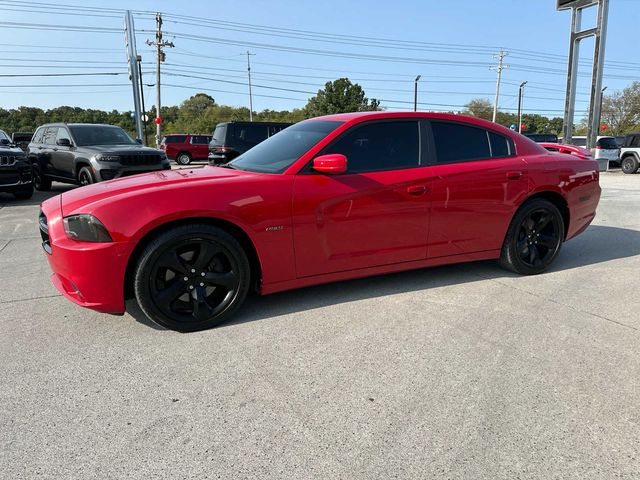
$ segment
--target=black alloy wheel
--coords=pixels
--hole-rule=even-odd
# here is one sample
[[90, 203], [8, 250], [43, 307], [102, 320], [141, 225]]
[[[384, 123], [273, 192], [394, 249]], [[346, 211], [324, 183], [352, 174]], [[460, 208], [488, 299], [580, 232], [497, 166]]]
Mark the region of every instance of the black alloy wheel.
[[527, 275], [540, 273], [547, 269], [558, 253], [562, 244], [565, 232], [563, 218], [557, 207], [550, 202], [542, 199], [535, 199], [524, 204], [516, 214], [513, 219], [506, 236], [500, 260], [501, 265], [505, 268], [518, 273]]
[[87, 168], [86, 166], [81, 168], [78, 174], [78, 181], [81, 186], [86, 186], [95, 183], [95, 181], [93, 175], [91, 171], [88, 166]]
[[237, 240], [223, 230], [207, 225], [187, 225], [172, 229], [156, 238], [145, 250], [138, 264], [134, 285], [137, 299], [142, 309], [154, 322], [171, 329], [185, 332], [206, 329], [219, 323], [228, 316], [244, 301], [249, 285], [249, 264], [246, 255]]

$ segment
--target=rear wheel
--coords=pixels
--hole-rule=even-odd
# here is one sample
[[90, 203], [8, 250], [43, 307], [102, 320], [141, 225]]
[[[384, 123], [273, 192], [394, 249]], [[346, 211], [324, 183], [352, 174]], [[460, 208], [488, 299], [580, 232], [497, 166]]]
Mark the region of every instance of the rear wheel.
[[136, 298], [141, 308], [149, 318], [160, 325], [170, 329], [185, 332], [207, 329], [219, 324], [229, 317], [243, 302], [250, 286], [250, 270], [247, 256], [238, 241], [225, 231], [210, 225], [198, 224], [176, 227], [161, 234], [146, 247], [139, 260], [135, 271], [134, 288]]
[[42, 174], [39, 166], [35, 165], [34, 164], [32, 172], [33, 178], [33, 183], [36, 190], [41, 191], [49, 191], [51, 188], [51, 180]]
[[624, 174], [631, 174], [636, 173], [639, 167], [639, 163], [637, 158], [633, 155], [628, 155], [622, 159], [621, 164], [621, 168]]
[[501, 252], [500, 263], [503, 268], [525, 275], [530, 275], [540, 273], [547, 269], [559, 252], [564, 238], [564, 223], [562, 215], [555, 205], [545, 199], [534, 199], [525, 203], [516, 213], [509, 227]]
[[15, 198], [21, 200], [26, 200], [32, 198], [34, 191], [33, 187], [34, 186], [30, 185], [29, 186], [15, 192], [14, 193]]
[[91, 185], [91, 184], [95, 183], [95, 178], [94, 180], [93, 174], [90, 168], [86, 166], [83, 166], [78, 173], [78, 181], [81, 186]]
[[176, 163], [177, 163], [181, 165], [189, 165], [191, 162], [191, 155], [185, 152], [181, 152], [176, 158]]

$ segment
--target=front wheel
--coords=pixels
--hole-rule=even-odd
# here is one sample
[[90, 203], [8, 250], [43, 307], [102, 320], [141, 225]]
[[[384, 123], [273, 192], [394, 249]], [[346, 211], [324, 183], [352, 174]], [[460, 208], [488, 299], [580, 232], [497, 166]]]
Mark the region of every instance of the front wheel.
[[176, 227], [161, 234], [146, 247], [139, 260], [135, 271], [134, 288], [136, 298], [143, 312], [153, 321], [162, 326], [176, 331], [187, 332], [207, 329], [219, 324], [229, 317], [244, 301], [250, 285], [250, 269], [247, 255], [237, 240], [225, 231], [210, 225], [196, 224]]
[[93, 174], [90, 168], [85, 166], [83, 167], [82, 167], [78, 173], [78, 181], [81, 186], [91, 185], [91, 184], [95, 183], [95, 178], [94, 180]]
[[546, 270], [558, 254], [564, 238], [564, 223], [562, 215], [555, 205], [545, 199], [534, 199], [525, 203], [516, 213], [508, 229], [501, 252], [500, 263], [503, 268], [524, 275], [538, 274]]
[[621, 168], [624, 174], [632, 174], [636, 173], [640, 165], [637, 158], [633, 155], [629, 155], [622, 159], [621, 164]]
[[176, 163], [180, 164], [181, 165], [189, 165], [191, 162], [191, 157], [188, 153], [184, 153], [184, 152], [179, 154], [176, 158]]

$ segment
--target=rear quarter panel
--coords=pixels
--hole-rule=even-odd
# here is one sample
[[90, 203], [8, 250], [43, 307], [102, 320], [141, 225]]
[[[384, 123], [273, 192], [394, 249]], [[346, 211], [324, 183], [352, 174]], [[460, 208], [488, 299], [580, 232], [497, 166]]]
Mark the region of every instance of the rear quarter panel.
[[530, 195], [551, 191], [559, 194], [566, 200], [569, 210], [569, 224], [567, 230], [566, 241], [585, 230], [594, 218], [601, 193], [599, 178], [598, 165], [596, 161], [581, 159], [569, 154], [549, 153], [528, 157]]

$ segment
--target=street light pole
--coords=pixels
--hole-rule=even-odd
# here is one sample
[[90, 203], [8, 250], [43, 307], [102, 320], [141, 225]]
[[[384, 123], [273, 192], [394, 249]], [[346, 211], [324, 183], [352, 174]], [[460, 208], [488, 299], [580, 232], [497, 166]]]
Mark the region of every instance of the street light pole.
[[522, 106], [524, 87], [524, 86], [529, 82], [525, 81], [520, 84], [519, 90], [518, 103], [518, 132], [521, 133], [522, 131]]
[[[600, 113], [600, 117], [603, 117], [602, 116], [602, 112], [603, 98], [605, 90], [609, 87], [606, 86], [604, 87], [603, 87], [600, 93], [600, 97], [599, 101], [600, 107], [599, 109]], [[601, 118], [599, 120], [597, 132], [598, 132], [598, 136], [600, 134], [601, 124]]]
[[417, 111], [417, 103], [418, 85], [418, 81], [420, 80], [421, 76], [422, 75], [417, 75], [414, 82], [414, 112]]

